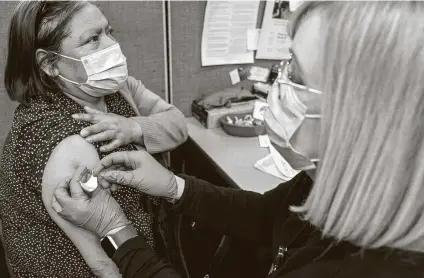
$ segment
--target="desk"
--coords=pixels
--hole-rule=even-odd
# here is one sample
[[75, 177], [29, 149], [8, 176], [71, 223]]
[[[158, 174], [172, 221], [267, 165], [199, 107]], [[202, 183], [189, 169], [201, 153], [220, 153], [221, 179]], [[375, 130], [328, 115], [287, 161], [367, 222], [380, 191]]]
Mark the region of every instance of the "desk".
[[244, 138], [231, 136], [225, 133], [221, 128], [211, 129], [206, 129], [194, 118], [187, 118], [188, 129], [190, 138], [193, 142], [215, 166], [224, 179], [232, 186], [246, 190], [263, 193], [274, 188], [283, 181], [265, 173], [253, 167], [254, 163], [268, 154], [268, 149], [259, 147], [259, 141], [257, 137]]

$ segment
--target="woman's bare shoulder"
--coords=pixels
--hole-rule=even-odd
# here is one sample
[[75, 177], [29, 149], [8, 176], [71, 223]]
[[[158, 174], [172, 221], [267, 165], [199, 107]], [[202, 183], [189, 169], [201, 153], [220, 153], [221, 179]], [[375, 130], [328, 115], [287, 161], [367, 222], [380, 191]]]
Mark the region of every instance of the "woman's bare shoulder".
[[88, 168], [94, 168], [95, 164], [99, 161], [99, 156], [94, 146], [87, 142], [79, 135], [72, 135], [61, 141], [53, 150], [45, 166], [42, 181], [42, 197], [45, 204], [50, 202], [54, 190], [59, 183], [73, 175], [76, 169], [80, 166], [85, 166]]

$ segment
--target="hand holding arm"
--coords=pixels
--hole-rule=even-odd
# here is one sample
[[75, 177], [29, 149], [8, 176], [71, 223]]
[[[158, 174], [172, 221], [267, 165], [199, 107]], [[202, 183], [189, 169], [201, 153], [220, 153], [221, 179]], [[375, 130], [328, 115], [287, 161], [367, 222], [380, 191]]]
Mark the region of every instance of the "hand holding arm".
[[106, 254], [101, 246], [99, 238], [97, 235], [73, 224], [65, 220], [56, 212], [52, 206], [52, 202], [55, 190], [59, 184], [66, 180], [70, 180], [79, 166], [83, 165], [89, 168], [93, 168], [95, 164], [99, 161], [99, 157], [95, 148], [78, 135], [73, 135], [65, 139], [57, 145], [50, 156], [43, 173], [42, 198], [45, 207], [51, 218], [60, 228], [72, 242], [78, 250], [90, 268], [97, 277], [119, 277], [119, 270], [110, 258]]
[[144, 146], [143, 132], [138, 122], [132, 118], [128, 118], [112, 113], [105, 113], [88, 107], [84, 107], [86, 114], [77, 114], [73, 115], [73, 119], [89, 122], [93, 124], [81, 130], [80, 135], [85, 138], [86, 141], [90, 143], [105, 141], [110, 141], [110, 143], [100, 148], [100, 151], [105, 152], [110, 152], [121, 146], [125, 146], [131, 143]]
[[138, 116], [127, 118], [111, 113], [105, 113], [86, 107], [85, 106], [86, 114], [78, 114], [74, 115], [75, 119], [93, 123], [94, 125], [81, 131], [81, 137], [88, 137], [91, 142], [98, 141], [112, 140], [113, 141], [100, 151], [108, 152], [129, 143], [133, 143], [144, 148], [150, 153], [159, 153], [171, 150], [185, 142], [188, 136], [188, 132], [184, 115], [174, 106], [168, 103], [157, 95], [149, 90], [138, 80], [129, 76], [125, 85], [121, 90], [123, 95], [130, 104], [137, 112]]
[[[104, 157], [93, 170], [93, 175], [98, 175], [99, 183], [106, 188], [111, 184], [119, 184], [132, 187], [144, 193], [155, 196], [164, 197], [172, 201], [182, 198], [178, 205], [178, 210], [183, 213], [192, 216], [196, 219], [205, 221], [214, 229], [220, 232], [259, 241], [265, 241], [271, 239], [271, 225], [267, 208], [267, 203], [261, 194], [226, 188], [218, 187], [204, 181], [189, 177], [185, 180], [175, 176], [152, 158], [146, 151], [133, 151], [131, 152], [117, 152]], [[126, 170], [108, 169], [118, 167], [126, 167]]]
[[[118, 248], [113, 259], [119, 268], [124, 277], [179, 277], [172, 266], [162, 261], [156, 256], [142, 236], [138, 236], [137, 232], [127, 219], [119, 205], [113, 198], [108, 191], [99, 186], [93, 192], [91, 200], [81, 187], [79, 181], [81, 181], [86, 173], [86, 167], [79, 167], [71, 179], [61, 183], [56, 189], [54, 193], [53, 202], [52, 206], [60, 216], [76, 225], [92, 232], [98, 235], [102, 238], [110, 234]], [[114, 233], [110, 232], [123, 227]]]
[[[298, 175], [290, 181], [264, 194], [237, 189], [220, 187], [215, 186], [208, 182], [193, 177], [185, 176], [181, 179], [175, 176], [171, 172], [164, 168], [145, 151], [116, 152], [103, 158], [93, 170], [93, 175], [98, 176], [99, 183], [106, 188], [112, 184], [118, 184], [132, 187], [144, 193], [155, 196], [164, 197], [171, 201], [180, 200], [175, 208], [181, 213], [192, 216], [196, 220], [201, 220], [207, 223], [218, 232], [262, 243], [269, 244], [272, 237], [272, 227], [277, 214], [286, 214], [291, 201], [290, 194], [292, 188], [296, 188], [296, 184], [306, 183], [303, 175]], [[275, 211], [275, 207], [286, 207], [281, 211]], [[116, 167], [125, 167], [127, 170], [116, 170]]]
[[81, 187], [79, 182], [86, 173], [87, 170], [84, 166], [77, 169], [71, 180], [62, 182], [56, 189], [54, 193], [53, 202], [52, 206], [59, 215], [63, 218], [77, 226], [85, 229], [96, 234], [101, 238], [105, 237], [108, 232], [116, 228], [123, 227], [129, 225], [130, 223], [119, 205], [109, 192], [100, 186], [97, 187], [92, 194], [91, 200]]

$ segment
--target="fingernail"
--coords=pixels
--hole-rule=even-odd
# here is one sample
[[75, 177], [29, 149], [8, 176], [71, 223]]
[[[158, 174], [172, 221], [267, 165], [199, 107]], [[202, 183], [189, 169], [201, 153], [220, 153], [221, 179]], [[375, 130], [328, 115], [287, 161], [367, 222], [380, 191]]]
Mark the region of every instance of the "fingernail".
[[86, 141], [90, 143], [92, 143], [92, 139], [89, 137], [84, 139], [86, 140]]
[[71, 116], [75, 119], [78, 118], [78, 114], [74, 114]]
[[85, 179], [88, 172], [87, 166], [86, 168], [84, 165], [84, 168], [80, 175], [79, 179], [77, 180], [84, 182], [86, 182]]
[[81, 136], [84, 137], [88, 135], [86, 131], [84, 130], [83, 129], [80, 133]]
[[58, 203], [54, 203], [53, 202], [52, 207], [55, 211], [56, 213], [60, 213], [63, 209]]

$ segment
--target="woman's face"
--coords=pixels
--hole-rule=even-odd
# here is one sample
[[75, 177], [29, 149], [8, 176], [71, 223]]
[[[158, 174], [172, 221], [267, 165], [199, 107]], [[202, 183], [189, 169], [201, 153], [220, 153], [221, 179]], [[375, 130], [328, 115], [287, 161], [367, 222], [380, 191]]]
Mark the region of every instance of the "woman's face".
[[295, 77], [300, 79], [299, 81], [295, 80], [293, 82], [305, 83], [308, 87], [316, 89], [319, 85], [317, 82], [316, 74], [320, 69], [318, 63], [319, 58], [322, 54], [321, 43], [322, 39], [319, 34], [321, 22], [319, 16], [316, 12], [308, 15], [300, 24], [292, 41], [291, 50], [293, 54], [292, 65], [292, 70], [295, 75]]
[[[108, 21], [99, 9], [94, 5], [87, 3], [82, 9], [75, 14], [70, 22], [69, 26], [70, 34], [62, 41], [61, 48], [61, 54], [78, 59], [84, 56], [92, 54], [109, 47], [117, 43], [112, 34], [112, 29], [110, 26]], [[75, 61], [67, 58], [59, 57], [59, 61], [56, 63], [56, 67], [60, 74], [68, 79], [81, 83], [87, 82], [87, 75], [81, 61]]]
[[[298, 83], [313, 89], [320, 90], [319, 79], [319, 72], [322, 67], [319, 63], [319, 59], [323, 52], [320, 34], [320, 16], [316, 13], [312, 13], [303, 19], [298, 28], [292, 42], [291, 50], [292, 54], [291, 69], [291, 78], [294, 83]], [[295, 150], [309, 158], [318, 158], [319, 124], [319, 119], [305, 119], [299, 128], [294, 134], [290, 141]], [[301, 101], [306, 105], [308, 114], [321, 114], [320, 107], [321, 104], [319, 95], [310, 92], [295, 89], [296, 94]], [[274, 145], [277, 149], [290, 164], [295, 165], [299, 165], [299, 158], [294, 153], [287, 149]]]

